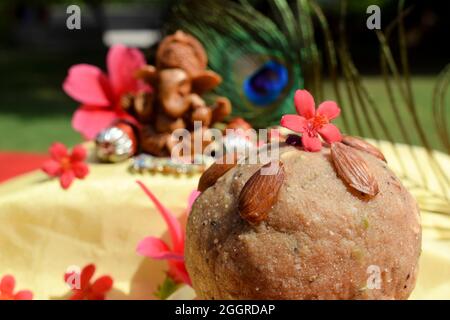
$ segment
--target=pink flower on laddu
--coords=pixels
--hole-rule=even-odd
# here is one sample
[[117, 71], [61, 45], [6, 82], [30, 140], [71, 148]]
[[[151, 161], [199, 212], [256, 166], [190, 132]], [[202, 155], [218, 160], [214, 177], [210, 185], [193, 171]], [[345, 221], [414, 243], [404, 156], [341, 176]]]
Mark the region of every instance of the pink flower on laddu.
[[138, 49], [128, 48], [122, 45], [117, 45], [110, 48], [107, 57], [107, 63], [108, 75], [104, 74], [102, 70], [95, 66], [87, 64], [79, 64], [71, 67], [63, 84], [63, 88], [66, 93], [75, 100], [82, 104], [74, 114], [72, 120], [72, 125], [74, 129], [78, 131], [87, 139], [93, 139], [103, 129], [112, 124], [115, 120], [124, 119], [135, 123], [134, 118], [125, 112], [121, 105], [121, 98], [128, 93], [135, 93], [144, 90], [148, 91], [150, 88], [135, 77], [136, 72], [146, 64], [144, 55]]
[[[167, 260], [169, 267], [168, 275], [177, 283], [185, 283], [191, 286], [191, 281], [186, 269], [184, 259], [185, 234], [180, 223], [171, 211], [161, 204], [154, 194], [140, 181], [136, 181], [151, 200], [161, 214], [167, 225], [171, 241], [171, 246], [170, 246], [160, 238], [149, 236], [140, 241], [137, 247], [138, 254], [154, 259], [161, 260]], [[197, 197], [199, 196], [200, 192], [194, 190], [189, 197], [188, 202], [188, 207], [185, 214], [190, 214], [191, 207]]]
[[341, 134], [338, 128], [329, 121], [338, 117], [340, 113], [340, 109], [334, 101], [323, 101], [316, 110], [314, 99], [308, 91], [304, 90], [297, 90], [295, 94], [294, 101], [298, 115], [284, 115], [280, 121], [280, 125], [296, 132], [302, 133], [302, 143], [305, 150], [315, 152], [321, 150], [322, 144], [319, 135], [329, 144], [343, 140]]

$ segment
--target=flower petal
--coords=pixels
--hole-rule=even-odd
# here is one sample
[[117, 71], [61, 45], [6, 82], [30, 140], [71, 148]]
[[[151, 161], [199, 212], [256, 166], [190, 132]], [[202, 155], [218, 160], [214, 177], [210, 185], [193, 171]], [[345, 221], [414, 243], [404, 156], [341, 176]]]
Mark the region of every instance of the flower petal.
[[170, 250], [170, 249], [166, 243], [160, 239], [155, 237], [147, 237], [139, 242], [137, 249], [138, 254], [149, 257], [153, 259], [163, 260], [161, 259], [172, 260], [183, 261], [184, 259], [183, 255], [174, 252]]
[[21, 290], [14, 295], [14, 299], [17, 300], [32, 300], [33, 298], [33, 293], [31, 291], [27, 290]]
[[315, 104], [313, 96], [306, 90], [297, 90], [294, 97], [294, 101], [296, 109], [298, 114], [306, 118], [307, 119], [314, 117], [315, 113]]
[[72, 169], [74, 174], [76, 178], [83, 179], [89, 174], [89, 168], [87, 164], [83, 162], [76, 162], [72, 164]]
[[151, 191], [140, 181], [137, 181], [138, 184], [143, 190], [151, 200], [157, 208], [163, 217], [167, 225], [169, 233], [171, 237], [173, 248], [175, 252], [184, 252], [184, 237], [181, 226], [179, 222], [173, 214], [165, 207], [164, 207]]
[[323, 101], [319, 106], [317, 110], [317, 114], [324, 116], [329, 120], [330, 120], [334, 119], [338, 117], [340, 113], [340, 109], [335, 101]]
[[62, 173], [60, 177], [60, 184], [63, 189], [68, 189], [72, 183], [75, 178], [74, 172], [69, 170]]
[[118, 118], [117, 113], [113, 111], [96, 109], [92, 109], [81, 107], [74, 114], [72, 118], [72, 125], [74, 129], [82, 134], [86, 139], [90, 140], [94, 139], [99, 132], [109, 126]]
[[188, 201], [187, 214], [189, 214], [191, 210], [192, 206], [196, 199], [200, 196], [201, 192], [195, 190], [191, 192], [189, 196]]
[[87, 153], [86, 149], [81, 145], [76, 145], [72, 150], [71, 156], [70, 157], [72, 162], [79, 161], [83, 161], [86, 159]]
[[321, 150], [322, 144], [319, 138], [314, 136], [312, 137], [306, 134], [305, 133], [302, 137], [302, 143], [304, 147], [305, 150], [311, 152], [316, 152]]
[[307, 120], [303, 117], [298, 115], [289, 114], [287, 115], [282, 116], [280, 123], [280, 125], [286, 128], [296, 132], [304, 132], [305, 129], [304, 129], [307, 124]]
[[320, 135], [326, 142], [331, 144], [331, 143], [340, 141], [342, 140], [342, 136], [339, 130], [335, 125], [331, 124], [327, 124], [321, 127], [318, 131]]
[[185, 266], [185, 262], [175, 261], [169, 261], [168, 264], [169, 264], [169, 268], [168, 275], [177, 283], [186, 283], [186, 284], [191, 286], [192, 285], [191, 280]]
[[137, 71], [146, 65], [145, 58], [140, 50], [133, 48], [128, 48], [122, 45], [116, 45], [111, 47], [108, 53], [107, 58], [108, 75], [111, 82], [111, 85], [117, 98], [126, 93], [139, 91], [139, 82], [135, 75]]
[[109, 276], [103, 276], [99, 278], [92, 284], [91, 288], [94, 293], [98, 295], [103, 295], [107, 292], [111, 290], [113, 286], [113, 279]]
[[63, 88], [66, 93], [75, 100], [83, 104], [101, 107], [112, 106], [112, 93], [108, 79], [104, 73], [98, 68], [94, 66], [86, 64], [78, 64], [70, 68], [67, 76], [63, 84]]
[[80, 277], [80, 285], [81, 289], [85, 289], [89, 284], [91, 279], [92, 279], [93, 275], [95, 272], [96, 268], [94, 264], [91, 264], [87, 265], [82, 269]]
[[52, 144], [49, 149], [49, 152], [53, 160], [60, 161], [64, 158], [68, 156], [68, 152], [67, 148], [64, 144], [57, 142], [56, 142]]
[[41, 168], [46, 174], [53, 177], [58, 176], [62, 173], [62, 168], [60, 162], [50, 159], [43, 163], [42, 167]]
[[15, 287], [15, 281], [14, 277], [10, 275], [7, 275], [3, 277], [0, 283], [0, 293], [2, 293], [6, 295], [12, 295]]

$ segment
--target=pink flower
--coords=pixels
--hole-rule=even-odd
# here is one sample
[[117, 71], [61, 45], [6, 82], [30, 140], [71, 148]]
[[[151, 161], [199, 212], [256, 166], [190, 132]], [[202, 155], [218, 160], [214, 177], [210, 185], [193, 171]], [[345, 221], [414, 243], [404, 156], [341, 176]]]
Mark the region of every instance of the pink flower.
[[0, 281], [0, 300], [32, 300], [33, 296], [32, 292], [28, 290], [23, 290], [19, 291], [16, 293], [14, 293], [15, 285], [15, 279], [14, 277], [10, 275], [5, 275]]
[[[109, 276], [105, 275], [98, 278], [98, 279], [91, 283], [91, 280], [95, 272], [96, 268], [94, 264], [89, 264], [82, 269], [80, 273], [71, 272], [64, 275], [64, 281], [71, 286], [73, 293], [69, 300], [105, 300], [106, 294], [108, 292], [112, 289], [113, 285], [113, 279]], [[79, 281], [76, 281], [75, 277], [79, 277]], [[77, 285], [79, 286], [77, 289]]]
[[85, 161], [87, 154], [85, 148], [80, 145], [74, 147], [70, 155], [66, 147], [66, 146], [61, 143], [53, 143], [49, 150], [51, 158], [43, 164], [42, 169], [47, 174], [52, 177], [59, 177], [61, 187], [65, 189], [69, 188], [75, 178], [82, 179], [88, 175], [89, 169]]
[[107, 57], [108, 76], [103, 73], [98, 67], [86, 64], [79, 64], [71, 67], [63, 84], [64, 91], [75, 100], [82, 104], [74, 114], [71, 125], [87, 139], [94, 139], [98, 132], [110, 125], [114, 120], [121, 119], [125, 119], [134, 122], [134, 118], [127, 114], [121, 107], [121, 99], [124, 94], [131, 93], [135, 93], [141, 90], [149, 90], [149, 87], [144, 84], [135, 77], [135, 72], [146, 64], [144, 55], [139, 50], [126, 47], [122, 45], [117, 45], [110, 48]]
[[[141, 182], [137, 181], [139, 185], [151, 200], [154, 204], [161, 214], [167, 225], [172, 245], [171, 247], [165, 242], [162, 239], [150, 236], [141, 240], [137, 247], [138, 254], [149, 257], [153, 259], [163, 260], [167, 260], [169, 265], [168, 275], [177, 283], [185, 283], [191, 286], [191, 281], [185, 267], [184, 258], [185, 235], [180, 223], [172, 213], [167, 208], [163, 206], [151, 191]], [[189, 214], [193, 203], [200, 193], [197, 191], [193, 191], [190, 196], [188, 202], [187, 214]]]
[[302, 133], [302, 143], [305, 150], [315, 152], [321, 150], [322, 144], [318, 136], [319, 134], [327, 143], [331, 143], [341, 141], [342, 137], [338, 128], [334, 125], [330, 123], [330, 120], [337, 118], [340, 113], [340, 109], [334, 101], [323, 101], [315, 111], [315, 100], [307, 90], [297, 90], [295, 94], [294, 101], [298, 115], [284, 115], [280, 121], [280, 125], [296, 132]]

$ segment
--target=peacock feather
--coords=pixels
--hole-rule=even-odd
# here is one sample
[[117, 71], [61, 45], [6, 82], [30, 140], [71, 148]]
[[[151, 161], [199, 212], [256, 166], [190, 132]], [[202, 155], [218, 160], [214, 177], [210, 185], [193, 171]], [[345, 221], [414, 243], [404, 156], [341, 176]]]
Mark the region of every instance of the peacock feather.
[[[223, 84], [216, 90], [217, 94], [226, 96], [231, 100], [233, 107], [233, 115], [243, 117], [257, 127], [266, 127], [277, 123], [281, 115], [293, 112], [292, 100], [296, 89], [303, 87], [301, 57], [303, 50], [302, 42], [298, 35], [300, 25], [285, 1], [273, 1], [272, 6], [274, 15], [268, 16], [256, 9], [254, 5], [247, 1], [238, 2], [205, 0], [206, 1], [185, 1], [174, 10], [174, 19], [177, 23], [176, 27], [180, 27], [200, 39], [208, 53], [209, 64], [211, 69], [223, 76]], [[277, 24], [284, 19], [288, 19], [289, 23]]]
[[[381, 106], [379, 100], [373, 97], [365, 81], [354, 64], [346, 37], [347, 1], [342, 0], [336, 3], [340, 17], [334, 28], [330, 27], [328, 20], [321, 7], [315, 0], [301, 0], [219, 1], [204, 0], [200, 1], [183, 1], [174, 11], [176, 26], [194, 34], [204, 43], [210, 58], [210, 67], [225, 77], [218, 93], [231, 98], [236, 116], [243, 116], [257, 128], [277, 123], [282, 114], [293, 113], [292, 97], [296, 88], [307, 88], [320, 101], [335, 98], [342, 110], [341, 128], [346, 133], [370, 138], [385, 152], [392, 167], [416, 197], [422, 210], [433, 214], [450, 216], [450, 159], [449, 104], [446, 100], [450, 83], [450, 64], [439, 74], [430, 105], [418, 105], [413, 94], [406, 42], [404, 19], [414, 8], [405, 8], [405, 0], [399, 0], [397, 18], [385, 28], [373, 31], [379, 43], [380, 78], [383, 79], [385, 95], [388, 99], [388, 106]], [[266, 74], [270, 79], [277, 68], [282, 71], [276, 79], [283, 81], [282, 72], [286, 71], [288, 83], [260, 83]], [[393, 33], [397, 33], [399, 56], [394, 56], [391, 41]], [[433, 125], [424, 125], [421, 119], [425, 115], [433, 117]], [[259, 11], [257, 6], [263, 2], [270, 4], [268, 12]], [[316, 40], [318, 34], [324, 42], [323, 49], [320, 53]], [[249, 91], [248, 87], [261, 88], [255, 92]], [[273, 95], [257, 95], [272, 90]], [[324, 95], [324, 87], [332, 89]]]

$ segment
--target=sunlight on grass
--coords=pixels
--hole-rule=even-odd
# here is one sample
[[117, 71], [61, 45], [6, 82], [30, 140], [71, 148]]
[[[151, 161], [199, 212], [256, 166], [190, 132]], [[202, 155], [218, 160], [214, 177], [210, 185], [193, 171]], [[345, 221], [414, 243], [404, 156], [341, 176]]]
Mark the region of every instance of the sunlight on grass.
[[[438, 142], [438, 136], [436, 131], [433, 127], [432, 100], [432, 96], [436, 78], [432, 76], [415, 76], [412, 80], [412, 84], [415, 101], [418, 110], [419, 120], [427, 132], [428, 137], [432, 146], [437, 149], [442, 149], [442, 147]], [[381, 77], [372, 76], [363, 78], [363, 82], [367, 87], [371, 95], [379, 109], [379, 112], [384, 121], [385, 125], [391, 129], [393, 133], [396, 142], [405, 142], [401, 136], [398, 124], [395, 118], [394, 113], [390, 105], [390, 101], [386, 92], [384, 83]], [[413, 128], [407, 128], [409, 138], [414, 144], [418, 144], [419, 140], [417, 134]], [[332, 92], [331, 84], [327, 84], [325, 88], [328, 99], [334, 99]], [[394, 96], [397, 104], [395, 107], [400, 107], [401, 100], [399, 91], [395, 91]], [[350, 112], [348, 101], [344, 99], [344, 105], [342, 107], [343, 112]], [[400, 117], [411, 119], [411, 115], [403, 111]], [[364, 136], [371, 137], [366, 127]], [[399, 110], [405, 110], [404, 106]], [[339, 119], [338, 124], [343, 120]], [[352, 130], [355, 129], [353, 123]]]

